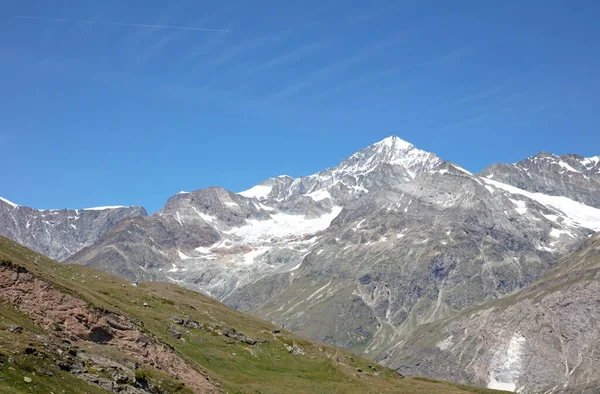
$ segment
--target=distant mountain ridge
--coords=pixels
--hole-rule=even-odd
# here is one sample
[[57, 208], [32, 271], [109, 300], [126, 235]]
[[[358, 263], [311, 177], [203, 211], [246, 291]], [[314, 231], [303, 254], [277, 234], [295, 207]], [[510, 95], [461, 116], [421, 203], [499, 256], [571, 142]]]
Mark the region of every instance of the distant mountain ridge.
[[41, 210], [19, 205], [0, 197], [0, 235], [10, 238], [36, 251], [54, 259], [62, 261], [68, 258], [83, 248], [92, 244], [110, 227], [115, 224], [123, 218], [148, 215], [143, 207], [131, 207], [111, 206], [72, 210], [68, 209], [52, 210]]
[[[398, 346], [426, 325], [443, 322], [477, 306], [520, 292], [560, 265], [562, 257], [580, 248], [600, 227], [600, 209], [595, 202], [600, 193], [598, 176], [600, 157], [537, 155], [514, 164], [494, 164], [476, 175], [396, 137], [389, 137], [350, 156], [337, 166], [309, 176], [294, 178], [287, 176], [273, 177], [243, 192], [235, 193], [216, 187], [174, 195], [161, 210], [150, 216], [130, 217], [107, 229], [96, 242], [70, 257], [67, 262], [90, 265], [135, 280], [166, 280], [200, 291], [242, 311], [267, 319], [302, 335], [363, 354], [398, 368], [403, 358]], [[526, 388], [513, 375], [470, 374], [459, 378], [484, 386]], [[440, 368], [428, 369], [424, 366], [410, 367], [433, 377], [445, 377]], [[571, 384], [557, 375], [555, 384]]]

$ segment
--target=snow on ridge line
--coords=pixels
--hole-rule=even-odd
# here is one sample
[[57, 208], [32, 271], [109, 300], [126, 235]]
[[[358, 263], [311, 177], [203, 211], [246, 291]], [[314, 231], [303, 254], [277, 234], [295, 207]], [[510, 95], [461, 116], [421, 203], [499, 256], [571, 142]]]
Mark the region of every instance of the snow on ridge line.
[[91, 211], [96, 211], [114, 209], [127, 208], [131, 208], [131, 206], [99, 206], [101, 207], [98, 207], [86, 208], [82, 210]]
[[581, 226], [596, 231], [600, 231], [600, 209], [588, 206], [584, 204], [563, 196], [552, 196], [540, 193], [532, 193], [507, 184], [492, 180], [484, 177], [482, 180], [486, 183], [513, 194], [524, 196], [541, 204], [552, 208], [561, 212], [569, 219]]
[[458, 165], [454, 164], [452, 164], [453, 167], [460, 171], [472, 176], [474, 174], [470, 172], [463, 168]]
[[247, 190], [237, 193], [238, 194], [244, 197], [251, 198], [263, 198], [268, 196], [272, 189], [272, 186], [262, 185], [257, 185]]
[[19, 205], [12, 202], [7, 199], [6, 199], [2, 197], [0, 197], [0, 200], [8, 204], [9, 205], [10, 205], [14, 208], [20, 207], [19, 206]]

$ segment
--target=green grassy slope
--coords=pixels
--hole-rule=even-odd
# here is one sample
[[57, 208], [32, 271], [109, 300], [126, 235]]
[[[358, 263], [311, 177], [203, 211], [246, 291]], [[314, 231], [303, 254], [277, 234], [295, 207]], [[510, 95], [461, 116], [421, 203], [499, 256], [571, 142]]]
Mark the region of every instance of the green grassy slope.
[[[153, 338], [191, 366], [203, 371], [219, 391], [234, 393], [493, 393], [497, 391], [414, 378], [402, 378], [396, 372], [345, 351], [301, 338], [261, 320], [235, 311], [214, 300], [189, 290], [168, 283], [145, 283], [137, 287], [115, 276], [85, 267], [60, 264], [0, 236], [0, 259], [6, 262], [0, 269], [26, 271], [64, 293], [84, 300], [90, 309], [113, 313], [135, 322], [141, 331]], [[192, 392], [180, 378], [170, 377], [154, 366], [137, 362], [133, 356], [116, 347], [83, 340], [71, 339], [67, 353], [60, 355], [53, 353], [67, 342], [59, 338], [62, 331], [61, 322], [55, 322], [53, 331], [36, 326], [26, 312], [4, 301], [7, 289], [0, 287], [0, 392], [89, 393], [106, 392], [98, 387], [87, 383], [57, 366], [61, 359], [80, 353], [111, 360], [126, 365], [135, 365], [135, 374], [129, 381], [149, 382], [157, 392]], [[95, 369], [88, 366], [84, 373], [104, 376], [108, 371]], [[23, 327], [22, 332], [11, 332], [15, 326]], [[184, 325], [178, 319], [193, 323]]]

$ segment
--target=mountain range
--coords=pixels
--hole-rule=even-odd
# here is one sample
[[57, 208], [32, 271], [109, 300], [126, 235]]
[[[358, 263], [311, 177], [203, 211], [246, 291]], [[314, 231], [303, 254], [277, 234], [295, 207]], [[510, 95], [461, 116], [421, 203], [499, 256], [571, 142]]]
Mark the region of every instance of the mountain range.
[[[580, 300], [593, 291], [597, 257], [593, 257], [600, 225], [600, 158], [541, 153], [514, 164], [494, 164], [476, 175], [396, 137], [389, 137], [345, 159], [337, 166], [306, 177], [278, 176], [238, 194], [215, 187], [172, 196], [161, 210], [148, 217], [142, 208], [95, 211], [65, 211], [66, 221], [80, 213], [105, 216], [86, 219], [92, 227], [85, 238], [76, 234], [83, 229], [73, 222], [47, 220], [48, 212], [0, 202], [2, 224], [14, 222], [5, 235], [55, 258], [104, 270], [137, 281], [168, 281], [204, 293], [239, 310], [270, 321], [300, 335], [357, 352], [407, 374], [416, 374], [520, 392], [587, 390], [600, 378], [595, 362], [583, 359], [594, 355], [593, 343], [574, 342], [560, 325], [580, 318], [570, 334], [596, 327], [598, 313], [591, 305], [552, 310], [548, 303], [562, 308], [564, 296]], [[547, 355], [557, 356], [565, 370], [561, 374], [550, 368]], [[72, 243], [62, 252], [60, 236]], [[524, 313], [541, 314], [537, 319], [524, 319]], [[33, 223], [37, 223], [32, 235], [24, 236]], [[61, 235], [40, 238], [41, 232]], [[581, 256], [590, 256], [591, 262], [581, 262]]]

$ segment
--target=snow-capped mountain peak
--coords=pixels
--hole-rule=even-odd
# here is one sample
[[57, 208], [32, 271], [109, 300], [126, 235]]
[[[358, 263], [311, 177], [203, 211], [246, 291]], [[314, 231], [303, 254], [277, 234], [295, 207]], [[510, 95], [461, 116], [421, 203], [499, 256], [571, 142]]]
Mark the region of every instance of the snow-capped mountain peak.
[[291, 201], [302, 196], [308, 197], [316, 202], [333, 199], [351, 200], [369, 192], [369, 188], [375, 185], [392, 187], [413, 180], [420, 174], [433, 170], [445, 162], [434, 154], [417, 149], [414, 145], [396, 136], [391, 136], [355, 153], [343, 161], [337, 166], [306, 177], [293, 178], [285, 176], [269, 179], [239, 194], [245, 197], [258, 199], [262, 201], [272, 199], [277, 202]]
[[407, 142], [396, 136], [390, 136], [354, 154], [349, 158], [343, 161], [338, 168], [341, 170], [359, 173], [367, 173], [372, 171], [381, 164], [388, 164], [394, 166], [400, 166], [405, 170], [410, 179], [414, 179], [418, 174], [430, 170], [444, 162], [434, 154], [417, 149], [413, 144]]

